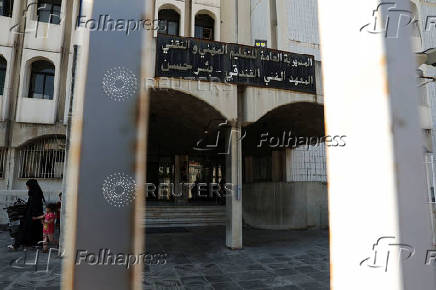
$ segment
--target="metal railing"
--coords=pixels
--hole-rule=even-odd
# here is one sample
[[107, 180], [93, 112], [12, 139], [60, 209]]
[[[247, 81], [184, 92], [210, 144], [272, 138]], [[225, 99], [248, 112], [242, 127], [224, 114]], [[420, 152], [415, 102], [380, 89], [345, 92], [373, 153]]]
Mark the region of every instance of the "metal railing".
[[291, 164], [290, 181], [294, 182], [301, 181], [310, 181], [327, 182], [326, 165], [326, 153], [324, 144], [319, 146], [301, 147], [296, 148], [292, 150], [291, 155]]
[[65, 145], [66, 141], [65, 137], [51, 137], [42, 139], [22, 147], [18, 152], [18, 165], [19, 170], [18, 174], [19, 178], [32, 178], [55, 179], [63, 178], [64, 171], [65, 151]]

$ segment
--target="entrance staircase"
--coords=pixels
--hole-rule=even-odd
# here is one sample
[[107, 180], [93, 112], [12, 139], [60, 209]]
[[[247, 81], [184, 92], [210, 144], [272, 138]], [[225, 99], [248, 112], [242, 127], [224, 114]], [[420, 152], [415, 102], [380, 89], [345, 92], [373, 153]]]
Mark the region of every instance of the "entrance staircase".
[[146, 217], [145, 224], [147, 228], [189, 227], [225, 225], [226, 213], [225, 214], [226, 206], [205, 205], [190, 205], [184, 206], [166, 205], [147, 205], [146, 210]]

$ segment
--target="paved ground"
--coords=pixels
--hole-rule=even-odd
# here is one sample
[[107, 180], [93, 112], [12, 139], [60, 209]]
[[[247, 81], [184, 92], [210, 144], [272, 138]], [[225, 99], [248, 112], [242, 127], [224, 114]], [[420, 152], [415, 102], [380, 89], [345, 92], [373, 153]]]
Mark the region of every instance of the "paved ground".
[[[329, 289], [328, 235], [327, 231], [271, 231], [248, 229], [244, 229], [244, 249], [239, 251], [232, 251], [224, 247], [225, 227], [214, 227], [212, 228], [197, 228], [184, 231], [171, 232], [155, 230], [147, 235], [147, 252], [153, 253], [164, 252], [168, 255], [167, 264], [163, 265], [146, 266], [144, 277], [145, 289], [293, 289], [297, 290], [308, 289]], [[9, 234], [3, 231], [0, 235], [0, 289], [10, 290], [23, 289], [50, 290], [59, 289], [61, 268], [61, 260], [54, 255], [51, 256], [48, 271], [46, 271], [48, 254], [41, 254], [36, 265], [23, 265], [24, 257], [24, 252], [8, 252], [6, 246], [9, 242]], [[29, 250], [27, 260], [29, 264], [35, 259], [35, 250]]]

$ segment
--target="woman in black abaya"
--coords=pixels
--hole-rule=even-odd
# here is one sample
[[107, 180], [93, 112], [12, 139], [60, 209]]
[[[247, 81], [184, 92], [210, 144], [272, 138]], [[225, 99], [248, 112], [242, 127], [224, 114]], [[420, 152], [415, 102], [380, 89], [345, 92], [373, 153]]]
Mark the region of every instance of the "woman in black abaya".
[[20, 228], [17, 234], [14, 245], [10, 245], [9, 248], [16, 249], [21, 246], [34, 246], [43, 239], [43, 228], [41, 220], [37, 218], [43, 215], [43, 204], [45, 200], [43, 193], [38, 183], [35, 179], [29, 179], [26, 183], [28, 190], [28, 196], [29, 196], [24, 217], [20, 223]]

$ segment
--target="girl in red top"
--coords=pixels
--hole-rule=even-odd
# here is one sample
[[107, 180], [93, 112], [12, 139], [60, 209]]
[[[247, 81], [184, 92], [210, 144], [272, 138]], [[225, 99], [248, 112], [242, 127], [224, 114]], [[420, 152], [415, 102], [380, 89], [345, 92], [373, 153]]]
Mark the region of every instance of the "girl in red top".
[[56, 205], [54, 204], [48, 204], [46, 209], [46, 213], [38, 218], [42, 220], [43, 226], [43, 251], [46, 252], [48, 247], [48, 243], [54, 241], [55, 222], [56, 218]]

